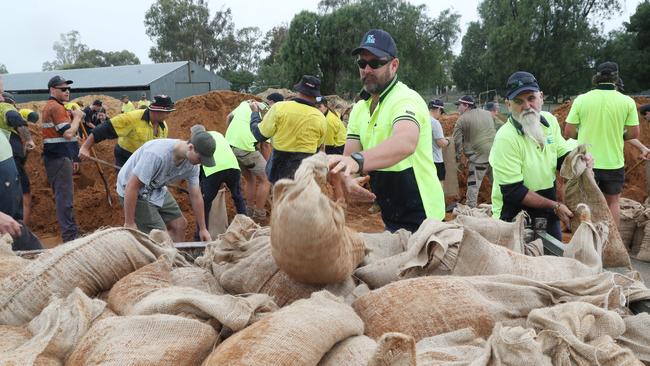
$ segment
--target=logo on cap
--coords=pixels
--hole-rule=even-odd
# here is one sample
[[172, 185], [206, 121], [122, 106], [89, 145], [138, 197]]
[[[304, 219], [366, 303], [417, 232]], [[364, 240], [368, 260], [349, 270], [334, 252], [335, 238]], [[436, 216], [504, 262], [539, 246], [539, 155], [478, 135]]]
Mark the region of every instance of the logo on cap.
[[374, 44], [375, 42], [375, 36], [372, 34], [370, 34], [367, 36], [366, 43]]

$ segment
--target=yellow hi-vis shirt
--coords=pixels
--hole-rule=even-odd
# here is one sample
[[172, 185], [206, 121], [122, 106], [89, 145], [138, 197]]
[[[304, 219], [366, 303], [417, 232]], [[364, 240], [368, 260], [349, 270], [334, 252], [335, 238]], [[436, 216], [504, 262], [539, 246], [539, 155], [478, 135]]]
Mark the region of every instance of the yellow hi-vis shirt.
[[254, 152], [257, 141], [251, 132], [250, 123], [252, 111], [247, 101], [243, 101], [231, 112], [233, 117], [227, 129], [225, 136], [230, 145], [244, 151]]
[[240, 170], [238, 162], [228, 142], [221, 133], [214, 131], [208, 131], [215, 141], [215, 151], [213, 156], [215, 161], [215, 166], [209, 167], [202, 165], [203, 172], [206, 177], [218, 172], [229, 169], [235, 169]]
[[[371, 187], [381, 208], [384, 222], [389, 221], [417, 227], [426, 218], [444, 219], [445, 213], [444, 194], [433, 163], [431, 126], [427, 104], [418, 93], [409, 88], [395, 77], [382, 93], [373, 113], [369, 113], [372, 99], [361, 100], [355, 104], [350, 114], [347, 138], [359, 140], [363, 150], [372, 149], [392, 136], [394, 123], [403, 120], [413, 121], [419, 128], [418, 142], [414, 153], [392, 166], [371, 173]], [[425, 212], [419, 212], [423, 208]]]
[[274, 149], [287, 152], [316, 153], [319, 147], [323, 144], [327, 128], [325, 117], [318, 109], [313, 106], [295, 101], [285, 101], [275, 103], [266, 114], [262, 121], [258, 126], [262, 135], [268, 138], [272, 138], [271, 142]]
[[149, 107], [151, 103], [151, 101], [147, 100], [139, 100], [137, 103], [137, 108], [140, 109], [144, 109]]
[[16, 108], [12, 104], [4, 102], [0, 102], [0, 131], [3, 132], [6, 137], [9, 138], [10, 134], [13, 133], [17, 134], [17, 131], [11, 126], [9, 124], [6, 117], [6, 113], [10, 111], [16, 111]]
[[159, 124], [157, 136], [154, 133], [154, 129], [152, 123], [144, 119], [144, 114], [149, 111], [139, 109], [126, 113], [120, 114], [110, 119], [110, 123], [118, 136], [118, 145], [124, 149], [132, 153], [148, 141], [156, 139], [168, 138], [168, 127], [165, 121]]
[[576, 98], [566, 119], [567, 123], [578, 125], [578, 144], [588, 144], [588, 151], [593, 155], [595, 169], [618, 169], [624, 167], [624, 144], [623, 135], [625, 126], [635, 126], [639, 124], [636, 105], [633, 99], [615, 90], [612, 84], [610, 88], [605, 85], [581, 95]]
[[28, 117], [31, 113], [35, 112], [33, 110], [25, 108], [19, 110], [20, 115], [22, 116], [25, 121], [28, 121]]
[[128, 102], [123, 104], [121, 108], [122, 113], [127, 113], [136, 109], [132, 102], [130, 101]]
[[324, 142], [326, 146], [341, 146], [345, 144], [347, 131], [345, 126], [338, 115], [334, 112], [329, 110], [326, 116], [327, 126], [327, 130]]

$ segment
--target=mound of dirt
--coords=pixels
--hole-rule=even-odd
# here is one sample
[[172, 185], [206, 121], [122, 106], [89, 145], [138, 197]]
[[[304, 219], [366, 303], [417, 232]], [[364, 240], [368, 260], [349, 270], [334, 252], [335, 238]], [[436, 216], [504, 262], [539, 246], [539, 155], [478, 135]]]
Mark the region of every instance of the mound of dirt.
[[[641, 164], [634, 169], [628, 172], [628, 170], [635, 166], [639, 159], [639, 151], [634, 147], [627, 143], [625, 145], [625, 163], [626, 171], [625, 184], [622, 196], [642, 203], [648, 195], [646, 191], [646, 183], [645, 170]], [[561, 127], [563, 128], [570, 110], [572, 103], [570, 101], [564, 103], [552, 112], [557, 117]], [[640, 133], [639, 140], [646, 146], [650, 146], [650, 124], [646, 123], [644, 119], [639, 114], [640, 128]], [[650, 103], [650, 98], [646, 97], [637, 97], [633, 97], [637, 105], [637, 109], [641, 105]]]

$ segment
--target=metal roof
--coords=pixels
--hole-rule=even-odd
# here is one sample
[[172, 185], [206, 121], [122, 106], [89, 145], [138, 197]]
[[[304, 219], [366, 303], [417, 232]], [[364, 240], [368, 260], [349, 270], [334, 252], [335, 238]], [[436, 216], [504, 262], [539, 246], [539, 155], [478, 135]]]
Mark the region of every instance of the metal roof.
[[154, 81], [179, 68], [188, 64], [187, 61], [176, 62], [119, 66], [95, 68], [60, 70], [30, 73], [21, 73], [7, 74], [3, 75], [4, 85], [5, 90], [12, 91], [43, 90], [47, 90], [47, 84], [50, 78], [56, 75], [59, 75], [74, 82], [72, 85], [73, 89], [89, 89], [146, 86], [150, 84]]

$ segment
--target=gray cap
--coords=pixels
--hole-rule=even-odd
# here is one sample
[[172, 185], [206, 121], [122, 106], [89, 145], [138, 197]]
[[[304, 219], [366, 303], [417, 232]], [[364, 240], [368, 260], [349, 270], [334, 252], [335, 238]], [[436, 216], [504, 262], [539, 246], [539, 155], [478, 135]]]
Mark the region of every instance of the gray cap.
[[214, 153], [216, 148], [216, 144], [214, 139], [206, 130], [204, 126], [200, 125], [195, 125], [191, 127], [191, 135], [190, 142], [194, 147], [195, 151], [200, 155], [200, 160], [202, 165], [208, 167], [212, 167], [216, 165], [214, 158]]

